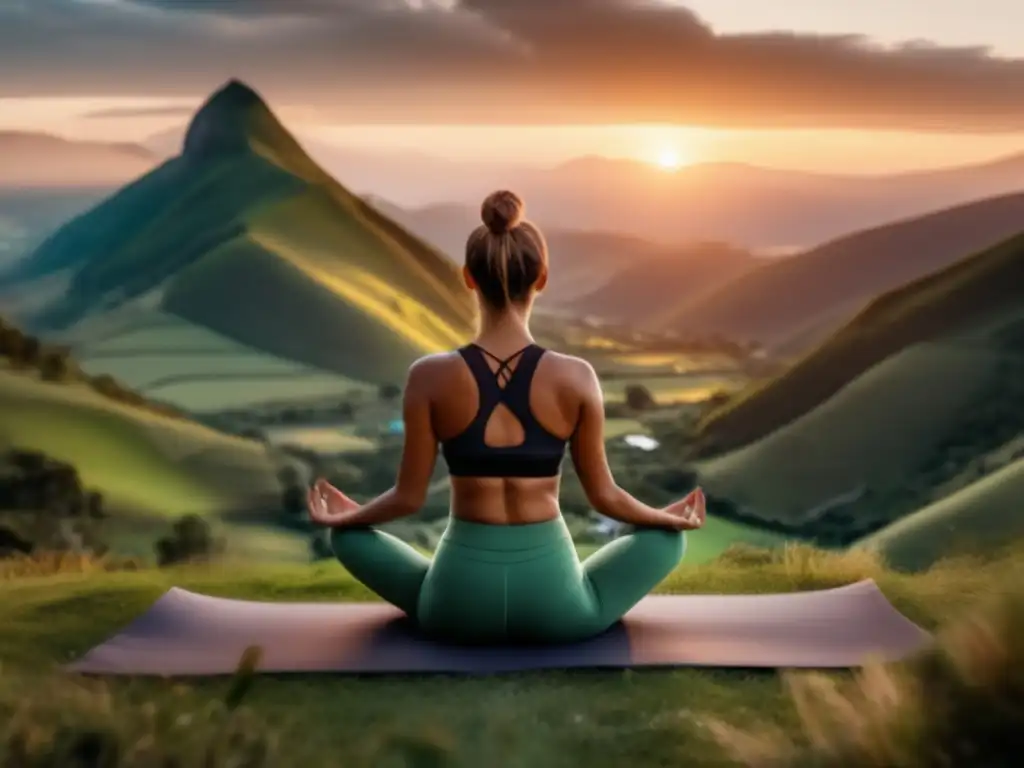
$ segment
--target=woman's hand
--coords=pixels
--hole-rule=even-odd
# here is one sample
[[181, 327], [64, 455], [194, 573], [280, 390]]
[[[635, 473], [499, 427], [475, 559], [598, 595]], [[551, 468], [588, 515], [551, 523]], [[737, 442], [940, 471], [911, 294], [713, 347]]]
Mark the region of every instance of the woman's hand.
[[344, 525], [346, 520], [360, 509], [360, 504], [351, 499], [324, 479], [318, 479], [314, 485], [307, 493], [307, 504], [311, 521], [324, 526], [335, 527]]
[[666, 507], [663, 511], [677, 520], [674, 526], [677, 530], [695, 530], [701, 528], [706, 520], [706, 499], [703, 491], [699, 486], [684, 498]]

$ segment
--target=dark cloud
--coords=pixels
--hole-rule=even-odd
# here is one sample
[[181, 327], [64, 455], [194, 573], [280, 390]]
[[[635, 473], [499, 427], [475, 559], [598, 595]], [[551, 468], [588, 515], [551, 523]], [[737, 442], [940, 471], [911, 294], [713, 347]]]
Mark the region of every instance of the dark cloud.
[[260, 0], [4, 0], [0, 5], [0, 93], [192, 95], [211, 90], [228, 77], [244, 78], [276, 103], [313, 105], [326, 119], [354, 121], [517, 123], [572, 122], [676, 122], [730, 126], [836, 126], [995, 131], [1024, 129], [1024, 60], [995, 58], [985, 48], [952, 48], [921, 44], [882, 49], [857, 36], [816, 36], [792, 34], [718, 35], [690, 10], [654, 0]]

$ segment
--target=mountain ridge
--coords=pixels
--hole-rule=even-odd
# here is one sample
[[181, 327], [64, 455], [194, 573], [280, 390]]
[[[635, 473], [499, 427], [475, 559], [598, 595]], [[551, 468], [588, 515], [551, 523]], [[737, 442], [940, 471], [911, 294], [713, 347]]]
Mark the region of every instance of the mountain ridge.
[[[255, 91], [233, 80], [214, 93], [195, 114], [183, 152], [122, 189], [54, 234], [22, 265], [20, 279], [29, 280], [56, 273], [69, 275], [69, 290], [32, 320], [40, 328], [63, 332], [85, 317], [136, 301], [153, 301], [178, 315], [243, 343], [295, 361], [369, 381], [390, 381], [401, 376], [412, 359], [426, 351], [438, 351], [471, 334], [476, 311], [452, 262], [358, 198], [318, 167]], [[262, 291], [259, 332], [238, 321], [251, 315], [239, 287]], [[374, 361], [345, 353], [363, 337], [377, 339], [382, 348]], [[252, 284], [252, 271], [282, 280], [267, 286]]]

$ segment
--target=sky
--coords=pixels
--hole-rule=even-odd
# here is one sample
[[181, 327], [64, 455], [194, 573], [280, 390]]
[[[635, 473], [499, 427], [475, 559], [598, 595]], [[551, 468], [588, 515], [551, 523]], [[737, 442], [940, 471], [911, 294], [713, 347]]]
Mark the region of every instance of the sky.
[[183, 123], [205, 96], [230, 77], [240, 77], [263, 94], [292, 129], [347, 145], [387, 150], [412, 149], [461, 160], [552, 164], [582, 154], [690, 162], [733, 161], [811, 170], [869, 173], [975, 162], [1024, 149], [1024, 7], [1019, 0], [415, 0], [0, 0], [0, 128], [41, 130], [90, 139], [137, 140]]

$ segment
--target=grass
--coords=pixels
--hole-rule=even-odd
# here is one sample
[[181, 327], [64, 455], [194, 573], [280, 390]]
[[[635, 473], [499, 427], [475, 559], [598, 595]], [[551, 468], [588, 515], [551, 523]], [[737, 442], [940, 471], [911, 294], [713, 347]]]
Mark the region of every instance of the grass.
[[905, 569], [921, 569], [944, 557], [988, 550], [1005, 542], [1024, 536], [1024, 517], [1020, 512], [1024, 504], [1024, 459], [1019, 459], [1005, 467], [940, 500], [862, 540], [859, 546], [879, 551], [888, 562]]
[[[18, 750], [35, 755], [15, 765], [142, 765], [462, 766], [713, 766], [734, 764], [722, 741], [735, 753], [742, 739], [724, 737], [728, 727], [741, 729], [748, 758], [752, 738], [766, 749], [776, 743], [758, 736], [765, 728], [777, 729], [796, 744], [807, 740], [809, 715], [788, 694], [788, 676], [719, 670], [536, 673], [482, 678], [305, 676], [183, 682], [153, 680], [87, 680], [54, 676], [53, 665], [72, 659], [141, 612], [172, 584], [215, 595], [274, 600], [363, 600], [371, 596], [333, 564], [303, 568], [278, 566], [271, 569], [193, 567], [170, 571], [105, 572], [80, 568], [8, 581], [0, 594], [0, 664], [0, 763], [9, 764]], [[913, 619], [931, 628], [962, 612], [994, 588], [1023, 580], [1024, 560], [1018, 554], [991, 561], [951, 561], [919, 576], [888, 572], [866, 553], [830, 555], [799, 548], [772, 555], [741, 549], [710, 565], [678, 571], [661, 586], [671, 592], [764, 592], [833, 587], [867, 577], [875, 578], [889, 598]], [[70, 756], [113, 752], [108, 761], [74, 762]], [[845, 684], [849, 676], [839, 673], [826, 679]], [[880, 702], [863, 702], [869, 714]]]
[[994, 375], [1000, 355], [989, 349], [934, 343], [915, 346], [886, 360], [857, 379], [810, 412], [746, 447], [695, 464], [702, 484], [713, 494], [728, 498], [763, 518], [789, 523], [802, 523], [816, 506], [865, 486], [881, 490], [904, 484], [909, 473], [913, 473]]
[[869, 764], [894, 768], [937, 768], [958, 765], [1011, 766], [1018, 764], [1021, 727], [1024, 723], [1024, 642], [1024, 591], [1007, 581], [979, 606], [941, 628], [933, 645], [902, 665], [887, 667], [872, 663], [851, 682], [840, 683], [824, 675], [790, 676], [786, 685], [802, 726], [796, 734], [768, 725], [749, 732], [718, 722], [708, 722], [718, 740], [737, 763], [755, 768], [774, 766], [810, 768], [858, 768]]

